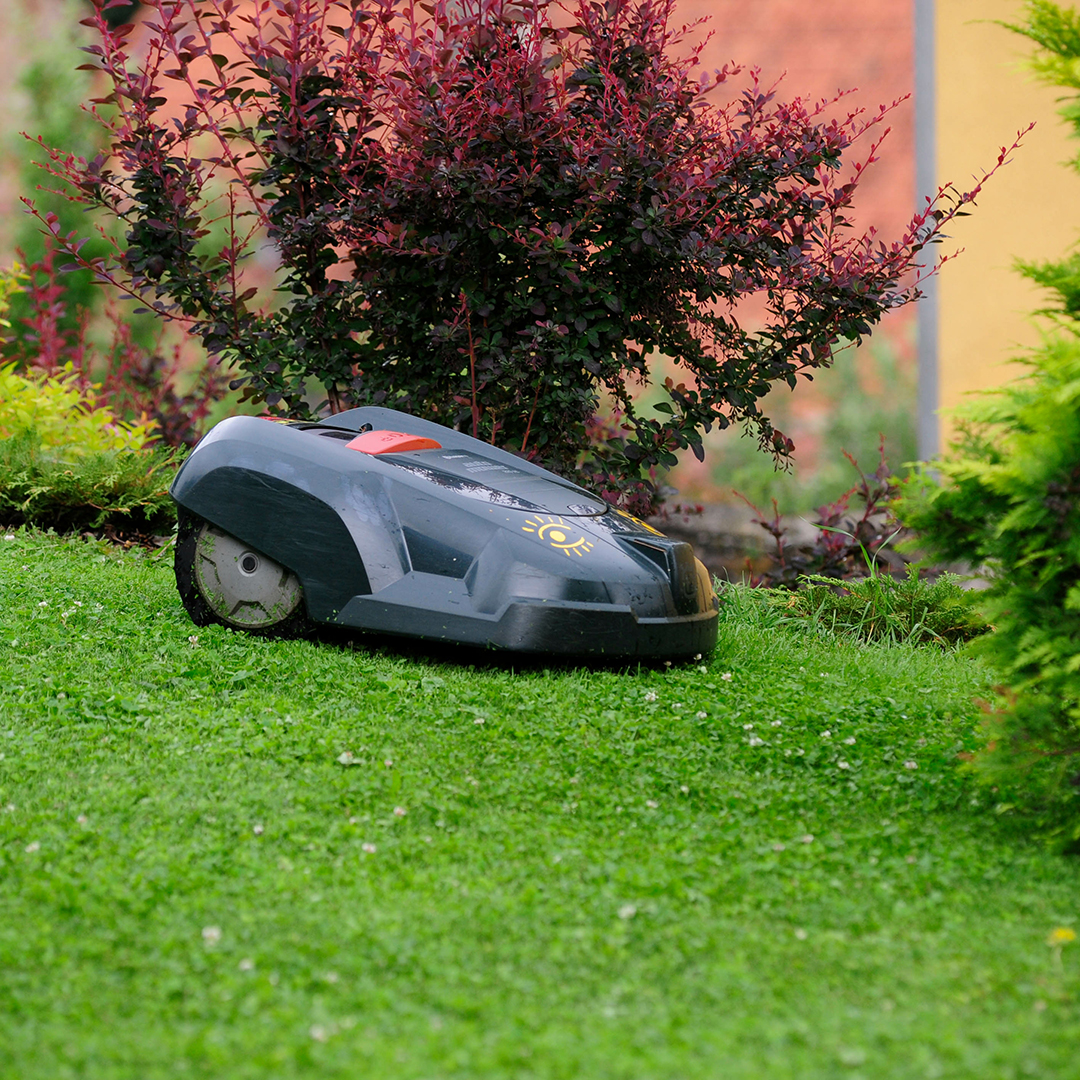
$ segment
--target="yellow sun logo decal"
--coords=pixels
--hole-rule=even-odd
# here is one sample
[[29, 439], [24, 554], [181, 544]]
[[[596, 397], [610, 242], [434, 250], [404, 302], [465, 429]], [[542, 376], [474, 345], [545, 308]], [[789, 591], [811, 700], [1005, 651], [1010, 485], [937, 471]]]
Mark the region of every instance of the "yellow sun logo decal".
[[533, 534], [553, 547], [563, 551], [568, 557], [573, 553], [581, 557], [593, 548], [594, 544], [573, 527], [566, 524], [561, 517], [549, 516], [545, 519], [539, 515], [534, 519], [530, 517], [522, 527], [523, 531]]

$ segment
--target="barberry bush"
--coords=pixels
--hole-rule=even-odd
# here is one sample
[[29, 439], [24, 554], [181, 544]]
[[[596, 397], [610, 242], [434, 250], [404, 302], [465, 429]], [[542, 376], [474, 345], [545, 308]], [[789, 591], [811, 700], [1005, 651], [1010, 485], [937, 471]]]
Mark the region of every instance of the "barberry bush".
[[[77, 262], [90, 263], [164, 316], [185, 320], [210, 351], [238, 364], [245, 393], [292, 417], [375, 402], [456, 426], [587, 483], [640, 512], [656, 500], [650, 471], [673, 464], [680, 449], [702, 454], [702, 435], [714, 425], [749, 424], [766, 450], [783, 459], [794, 447], [761, 408], [768, 389], [830, 364], [833, 343], [865, 337], [885, 313], [918, 295], [911, 273], [920, 251], [977, 192], [942, 194], [892, 243], [853, 229], [848, 219], [858, 183], [877, 153], [888, 108], [867, 116], [836, 101], [781, 100], [750, 71], [700, 72], [700, 54], [674, 20], [674, 0], [351, 0], [153, 0], [148, 42], [135, 52], [131, 25], [111, 29], [104, 18], [115, 5], [98, 0], [92, 60], [107, 82], [109, 151], [88, 161], [55, 147], [49, 167], [87, 202], [123, 220], [127, 235], [113, 261], [88, 259], [48, 214], [41, 217]], [[658, 353], [676, 365], [654, 410], [637, 405]], [[269, 238], [279, 261], [273, 291], [261, 290], [250, 269]]]
[[806, 587], [812, 578], [847, 580], [877, 575], [880, 562], [885, 568], [885, 574], [904, 569], [903, 559], [888, 545], [903, 531], [891, 508], [900, 490], [886, 459], [885, 438], [880, 436], [877, 469], [868, 477], [851, 454], [844, 450], [843, 455], [858, 475], [859, 481], [832, 501], [817, 508], [816, 532], [813, 541], [795, 546], [784, 540], [787, 532], [777, 500], [772, 499], [772, 514], [767, 514], [738, 491], [732, 492], [754, 511], [752, 522], [762, 528], [772, 539], [771, 565], [760, 574], [749, 574], [750, 585], [794, 589]]

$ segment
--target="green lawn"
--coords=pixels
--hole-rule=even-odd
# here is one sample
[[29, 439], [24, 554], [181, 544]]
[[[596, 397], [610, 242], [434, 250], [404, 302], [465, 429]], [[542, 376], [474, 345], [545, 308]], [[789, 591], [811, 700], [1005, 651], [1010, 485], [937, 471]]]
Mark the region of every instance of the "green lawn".
[[4, 1080], [232, 1078], [625, 1078], [629, 1080], [1080, 1077], [1080, 941], [1055, 953], [1045, 941], [1055, 927], [1080, 928], [1080, 864], [1032, 846], [953, 767], [990, 676], [972, 660], [926, 648], [840, 646], [776, 627], [747, 597], [725, 606], [717, 652], [705, 665], [625, 672], [451, 663], [380, 646], [263, 641], [187, 622], [165, 559], [22, 533], [0, 543], [0, 1069]]

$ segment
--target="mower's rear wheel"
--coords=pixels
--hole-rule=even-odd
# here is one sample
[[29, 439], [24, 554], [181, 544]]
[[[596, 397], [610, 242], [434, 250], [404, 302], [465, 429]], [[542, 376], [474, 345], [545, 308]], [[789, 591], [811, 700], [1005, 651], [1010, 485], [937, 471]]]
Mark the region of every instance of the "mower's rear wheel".
[[301, 584], [295, 574], [257, 550], [195, 515], [182, 510], [180, 514], [174, 567], [181, 602], [197, 626], [218, 624], [262, 636], [285, 638], [305, 636], [312, 630], [305, 611]]

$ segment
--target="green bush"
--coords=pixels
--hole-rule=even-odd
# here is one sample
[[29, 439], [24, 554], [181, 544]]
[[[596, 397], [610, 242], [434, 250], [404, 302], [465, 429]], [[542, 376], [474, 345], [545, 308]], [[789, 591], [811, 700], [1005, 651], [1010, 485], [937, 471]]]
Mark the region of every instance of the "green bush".
[[75, 373], [69, 366], [62, 375], [51, 376], [39, 371], [17, 372], [13, 363], [0, 367], [0, 440], [33, 431], [42, 446], [53, 448], [55, 457], [68, 461], [88, 454], [109, 451], [141, 451], [156, 434], [156, 424], [148, 421], [128, 425], [117, 419], [109, 408], [101, 406], [94, 389], [79, 387]]
[[994, 630], [978, 646], [1002, 676], [1008, 689], [1007, 706], [989, 716], [986, 745], [975, 757], [974, 766], [994, 785], [1033, 797], [1044, 829], [1066, 845], [1080, 841], [1080, 446], [1080, 339], [1063, 328], [1030, 357], [1031, 376], [986, 396], [968, 409], [961, 436], [946, 458], [917, 470], [904, 484], [899, 513], [934, 557], [970, 562], [988, 576], [992, 586], [981, 596]]
[[79, 388], [72, 371], [58, 377], [32, 372], [20, 375], [9, 365], [0, 368], [0, 521], [8, 525], [27, 524], [64, 530], [111, 526], [157, 531], [170, 526], [176, 515], [167, 491], [178, 458], [174, 451], [147, 447], [156, 430], [152, 422], [129, 425], [118, 421], [109, 409], [101, 407], [92, 390]]
[[[944, 459], [917, 470], [905, 483], [898, 511], [933, 557], [970, 562], [989, 577], [992, 587], [982, 596], [994, 631], [977, 644], [1004, 679], [1000, 708], [988, 708], [985, 743], [971, 764], [996, 790], [1003, 806], [1013, 801], [1032, 810], [1043, 834], [1065, 849], [1080, 849], [1080, 307], [1080, 267], [1074, 258], [1039, 266], [1020, 264], [1020, 271], [1052, 292], [1052, 325], [1041, 345], [1024, 358], [1029, 376], [980, 398], [963, 413], [960, 434]], [[1080, 20], [1075, 12], [1041, 0], [1027, 4], [1024, 24], [1009, 26], [1040, 46], [1032, 67], [1047, 81], [1073, 90], [1061, 113], [1080, 131], [1076, 73], [1080, 68]]]
[[7, 525], [27, 524], [64, 531], [76, 529], [98, 529], [107, 526], [157, 532], [169, 529], [175, 518], [175, 508], [167, 490], [175, 471], [176, 453], [169, 450], [97, 450], [66, 458], [51, 451], [34, 431], [27, 431], [0, 441], [0, 521]]

